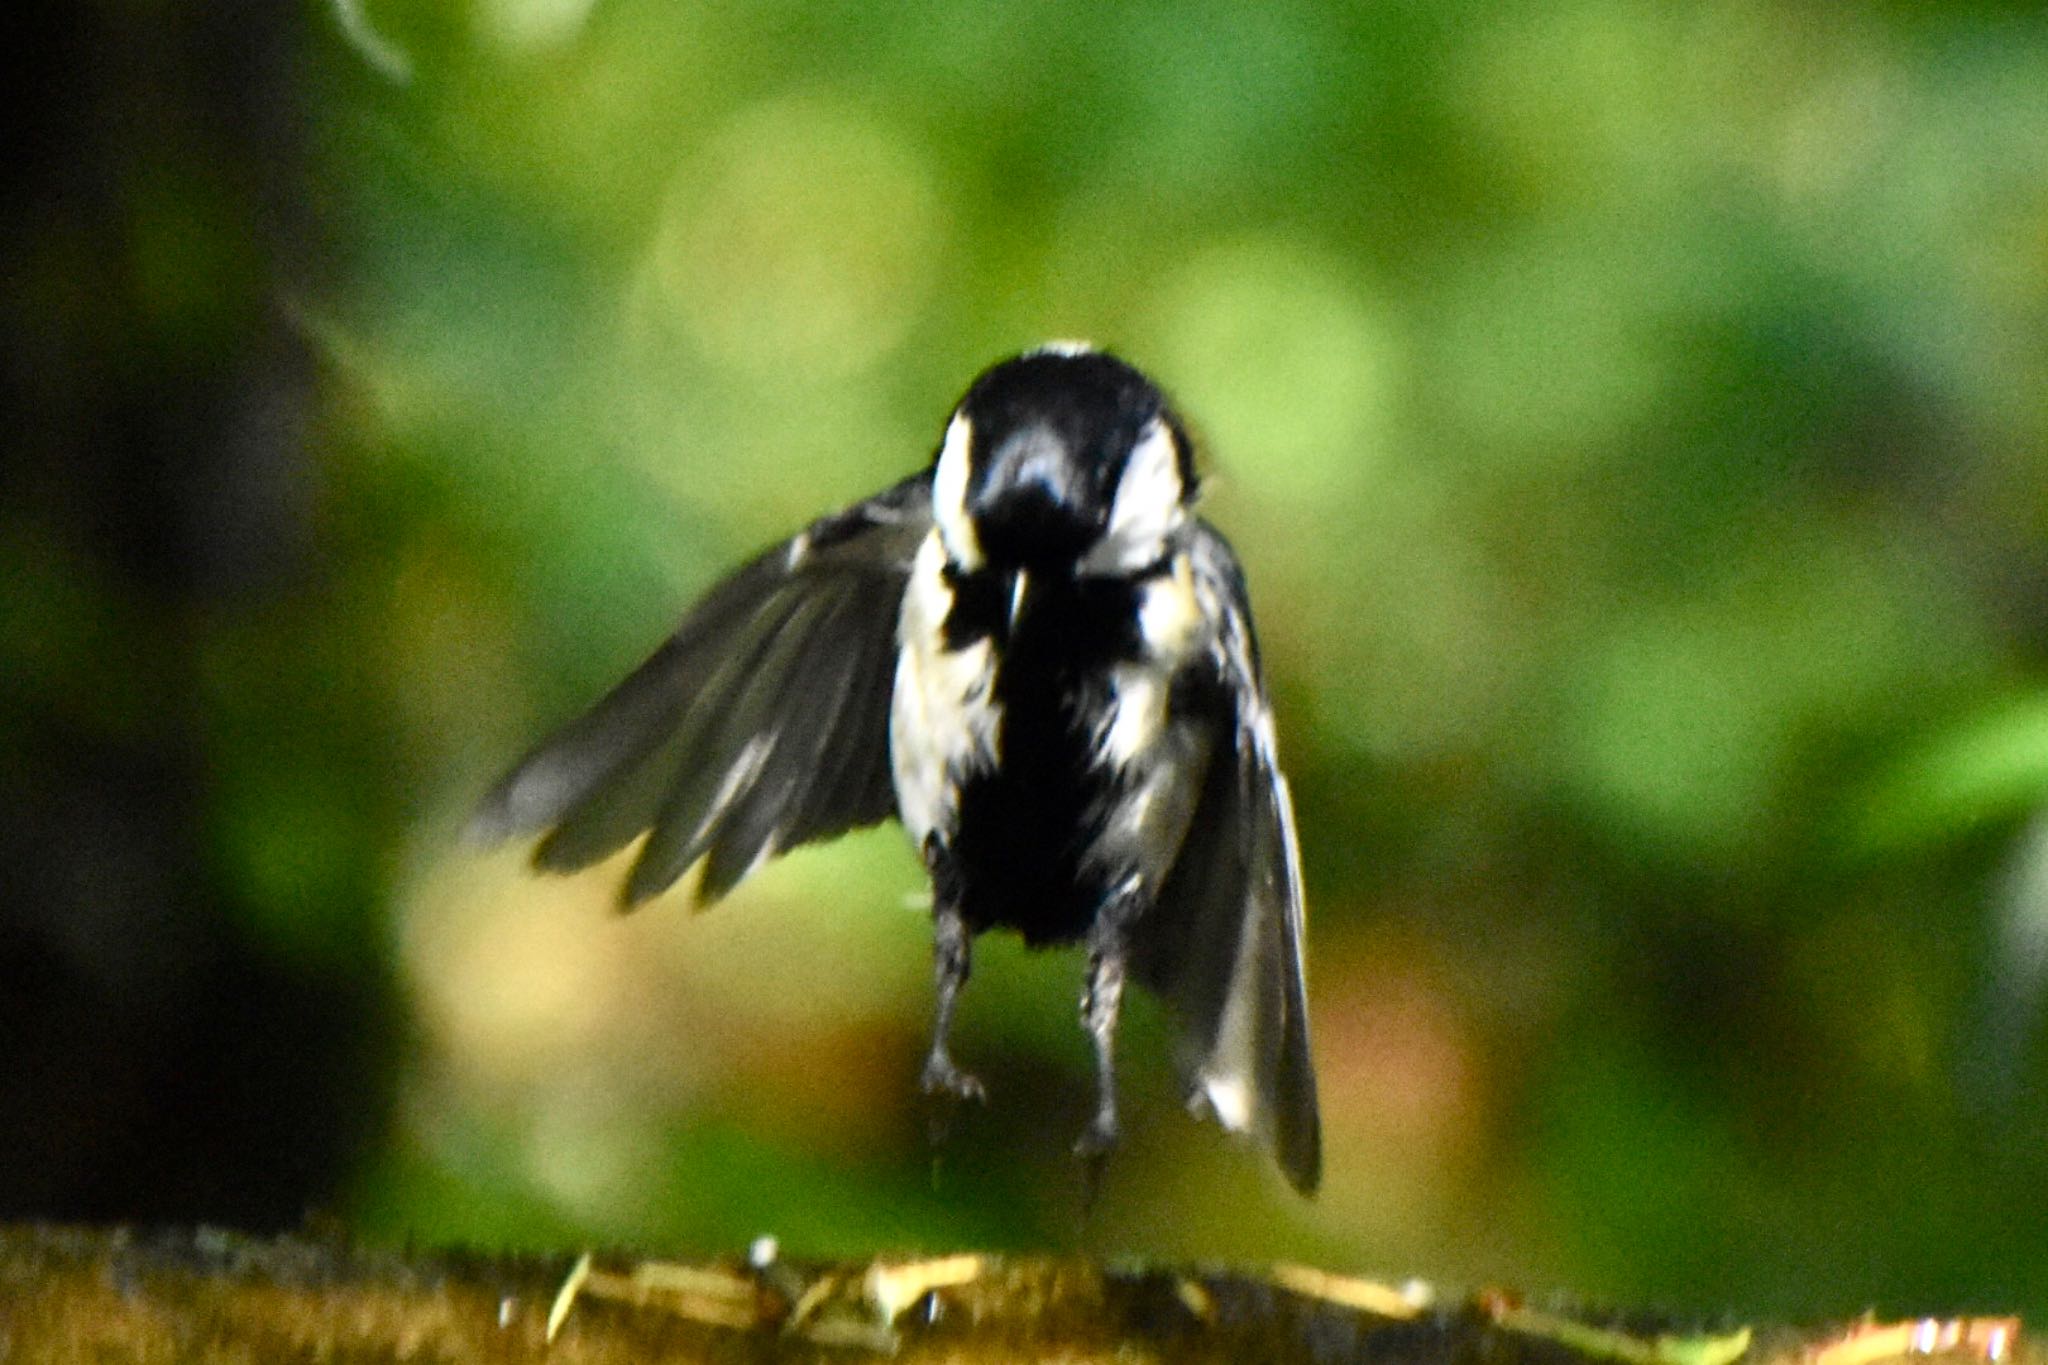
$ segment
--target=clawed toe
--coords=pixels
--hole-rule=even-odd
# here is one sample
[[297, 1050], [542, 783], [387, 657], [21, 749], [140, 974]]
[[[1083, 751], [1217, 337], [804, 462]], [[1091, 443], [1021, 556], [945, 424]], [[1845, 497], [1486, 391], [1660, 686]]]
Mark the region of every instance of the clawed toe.
[[1082, 1132], [1074, 1146], [1074, 1151], [1081, 1164], [1083, 1178], [1082, 1199], [1084, 1214], [1093, 1210], [1101, 1188], [1109, 1154], [1118, 1145], [1119, 1135], [1114, 1116], [1110, 1114], [1098, 1114]]
[[1077, 1156], [1092, 1163], [1101, 1162], [1118, 1144], [1120, 1135], [1115, 1119], [1107, 1115], [1098, 1115], [1083, 1131], [1073, 1147]]
[[945, 1054], [933, 1053], [927, 1060], [921, 1076], [921, 1088], [925, 1094], [944, 1094], [961, 1101], [970, 1100], [985, 1103], [986, 1095], [984, 1087], [977, 1077], [960, 1069]]

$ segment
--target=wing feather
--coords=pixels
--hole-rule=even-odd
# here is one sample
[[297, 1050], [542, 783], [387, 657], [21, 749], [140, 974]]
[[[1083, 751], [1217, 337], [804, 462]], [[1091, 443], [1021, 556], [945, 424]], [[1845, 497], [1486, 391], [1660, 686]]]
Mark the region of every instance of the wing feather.
[[[640, 746], [541, 826], [549, 830], [534, 851], [535, 866], [547, 871], [574, 872], [612, 855], [649, 828], [659, 826], [658, 814], [691, 799], [707, 802], [742, 741], [728, 741], [719, 732], [748, 673], [792, 616], [799, 602], [786, 594], [765, 600], [752, 616], [738, 619], [724, 632], [698, 638], [691, 668], [668, 670], [658, 680], [682, 696], [661, 713], [662, 725], [634, 737]], [[585, 733], [608, 738], [605, 728], [591, 726], [613, 703], [610, 697], [538, 751], [544, 762], [556, 742], [576, 742]], [[665, 661], [658, 655], [640, 670], [645, 673]], [[638, 672], [621, 685], [621, 693], [639, 677]]]
[[752, 733], [765, 746], [751, 780], [734, 796], [718, 824], [701, 883], [705, 899], [721, 897], [760, 860], [808, 838], [821, 837], [833, 823], [844, 830], [862, 811], [840, 805], [824, 812], [800, 833], [808, 809], [832, 777], [835, 760], [850, 752], [886, 764], [886, 743], [878, 760], [864, 752], [863, 735], [850, 734], [843, 721], [862, 657], [858, 646], [868, 634], [892, 641], [895, 610], [859, 583], [834, 585], [829, 600], [819, 600], [817, 617], [791, 632], [791, 657], [759, 671], [763, 689], [794, 685], [805, 693], [798, 698], [768, 696], [761, 712], [767, 722]]
[[[712, 866], [724, 872], [731, 855], [719, 856], [731, 818], [755, 793], [763, 771], [780, 740], [782, 710], [811, 707], [814, 699], [794, 667], [803, 642], [821, 614], [815, 591], [788, 602], [752, 648], [729, 659], [718, 680], [691, 706], [690, 717], [696, 728], [684, 752], [676, 778], [650, 825], [650, 832], [628, 877], [624, 902], [633, 906], [673, 884], [706, 852], [714, 854]], [[715, 882], [708, 876], [700, 885], [700, 900], [715, 901], [737, 878]]]
[[486, 842], [540, 833], [534, 863], [547, 870], [573, 871], [616, 853], [644, 831], [648, 836], [621, 892], [627, 906], [656, 894], [709, 854], [698, 897], [715, 901], [764, 858], [799, 844], [877, 822], [894, 810], [887, 757], [897, 612], [915, 550], [931, 526], [928, 475], [921, 474], [810, 527], [752, 560], [709, 592], [654, 654], [590, 710], [537, 747], [485, 797], [470, 825], [470, 837]]
[[1275, 760], [1272, 730], [1241, 572], [1222, 537], [1199, 522], [1191, 552], [1196, 585], [1216, 637], [1203, 670], [1225, 718], [1226, 740], [1215, 748], [1180, 854], [1155, 906], [1136, 926], [1134, 964], [1140, 978], [1166, 1001], [1180, 1026], [1181, 1064], [1193, 1102], [1230, 1130], [1248, 1133], [1273, 1150], [1290, 1181], [1304, 1193], [1312, 1192], [1320, 1177], [1320, 1129], [1307, 1019], [1303, 961], [1304, 915], [1290, 793]]
[[[779, 848], [834, 836], [846, 829], [894, 813], [894, 788], [888, 778], [887, 726], [878, 732], [858, 737], [861, 742], [833, 743], [826, 735], [805, 741], [807, 781], [799, 801], [792, 802], [776, 841]], [[839, 704], [845, 712], [869, 714], [889, 710], [890, 700], [886, 688], [878, 695], [863, 683], [877, 675], [893, 678], [895, 663], [893, 646], [884, 658], [873, 657], [871, 641], [854, 646], [862, 652], [848, 670], [849, 687]]]
[[554, 824], [613, 777], [661, 745], [739, 632], [743, 632], [779, 586], [775, 558], [780, 549], [764, 553], [712, 589], [664, 644], [587, 713], [567, 725], [534, 750], [491, 790], [472, 818], [468, 832], [478, 842], [490, 842], [538, 832]]

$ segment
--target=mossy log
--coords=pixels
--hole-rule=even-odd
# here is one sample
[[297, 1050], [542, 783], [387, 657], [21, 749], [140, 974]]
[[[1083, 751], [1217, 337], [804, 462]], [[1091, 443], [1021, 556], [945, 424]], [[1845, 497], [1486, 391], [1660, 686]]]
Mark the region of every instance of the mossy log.
[[1930, 1365], [2048, 1365], [2012, 1317], [1933, 1317], [1892, 1322], [1863, 1319], [1807, 1328], [1739, 1323], [1691, 1324], [1534, 1306], [1499, 1290], [1444, 1297], [1417, 1283], [1393, 1284], [1286, 1265], [1236, 1270], [971, 1254], [820, 1265], [781, 1259], [765, 1241], [746, 1257], [685, 1263], [618, 1254], [500, 1256], [457, 1251], [372, 1250], [315, 1235], [260, 1239], [212, 1230], [147, 1232], [25, 1226], [0, 1228], [0, 1360], [47, 1363], [332, 1361], [547, 1362], [952, 1362], [1374, 1362], [1403, 1365]]

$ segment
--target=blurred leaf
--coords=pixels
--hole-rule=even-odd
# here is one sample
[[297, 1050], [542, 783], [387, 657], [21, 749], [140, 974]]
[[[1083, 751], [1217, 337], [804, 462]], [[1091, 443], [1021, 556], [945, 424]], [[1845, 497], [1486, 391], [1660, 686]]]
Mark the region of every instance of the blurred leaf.
[[2048, 806], [2048, 692], [2003, 699], [1971, 713], [1940, 734], [1933, 735], [1879, 773], [1854, 796], [1843, 817], [1843, 843], [1857, 857], [1911, 852], [1952, 841], [1992, 823], [2013, 820]]

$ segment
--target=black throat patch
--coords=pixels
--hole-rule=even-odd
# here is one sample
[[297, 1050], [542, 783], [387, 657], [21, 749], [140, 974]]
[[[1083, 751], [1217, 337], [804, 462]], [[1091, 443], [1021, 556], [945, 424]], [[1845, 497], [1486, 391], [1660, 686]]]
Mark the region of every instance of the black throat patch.
[[1056, 576], [1029, 579], [1012, 618], [1014, 576], [985, 571], [961, 575], [947, 627], [949, 648], [992, 637], [999, 649], [992, 694], [1004, 713], [995, 768], [970, 780], [963, 790], [952, 848], [962, 867], [968, 896], [962, 912], [974, 928], [1011, 927], [1032, 944], [1071, 941], [1084, 935], [1122, 870], [1101, 866], [1090, 856], [1116, 788], [1117, 775], [1097, 759], [1097, 726], [1110, 711], [1112, 667], [1142, 657], [1137, 612], [1142, 580]]

